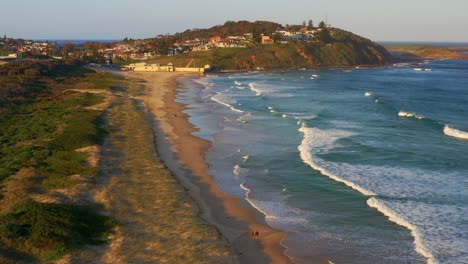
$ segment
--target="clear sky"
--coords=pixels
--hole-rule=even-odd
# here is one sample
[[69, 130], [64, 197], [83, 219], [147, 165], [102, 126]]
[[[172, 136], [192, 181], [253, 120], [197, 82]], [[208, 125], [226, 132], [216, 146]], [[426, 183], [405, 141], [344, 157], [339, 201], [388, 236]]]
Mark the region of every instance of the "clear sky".
[[17, 38], [36, 39], [121, 39], [125, 37], [138, 38], [154, 37], [159, 34], [174, 33], [190, 28], [205, 28], [224, 23], [228, 20], [266, 20], [286, 24], [299, 24], [310, 19], [316, 24], [327, 17], [330, 24], [377, 41], [429, 41], [452, 42], [468, 42], [468, 0], [310, 0], [190, 0], [27, 0], [0, 0], [0, 34]]

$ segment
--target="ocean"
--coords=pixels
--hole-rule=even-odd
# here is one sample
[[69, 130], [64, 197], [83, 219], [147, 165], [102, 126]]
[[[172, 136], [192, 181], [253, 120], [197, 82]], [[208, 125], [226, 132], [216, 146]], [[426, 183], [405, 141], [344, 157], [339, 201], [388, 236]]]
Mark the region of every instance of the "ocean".
[[176, 100], [185, 104], [191, 121], [200, 130], [193, 134], [213, 142], [206, 156], [210, 173], [225, 192], [235, 195], [261, 212], [269, 225], [289, 232], [282, 244], [287, 248], [286, 252], [296, 263], [314, 263], [314, 259], [326, 256], [332, 263], [468, 263], [468, 61], [448, 60], [423, 61], [419, 66], [396, 64], [389, 67], [271, 72], [257, 72], [211, 75], [200, 78], [183, 78]]

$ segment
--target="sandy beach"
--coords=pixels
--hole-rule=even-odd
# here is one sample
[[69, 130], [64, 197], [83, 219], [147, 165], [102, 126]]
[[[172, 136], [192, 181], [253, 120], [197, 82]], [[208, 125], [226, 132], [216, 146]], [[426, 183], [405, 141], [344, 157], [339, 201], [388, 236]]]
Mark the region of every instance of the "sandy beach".
[[[204, 155], [210, 147], [210, 142], [191, 135], [196, 129], [188, 120], [188, 116], [182, 112], [186, 106], [174, 101], [177, 93], [177, 79], [184, 74], [164, 73], [139, 73], [133, 72], [128, 74], [129, 77], [145, 80], [148, 91], [145, 100], [145, 104], [150, 113], [155, 118], [153, 126], [155, 130], [158, 151], [166, 164], [188, 190], [191, 196], [200, 207], [203, 218], [216, 227], [227, 240], [241, 263], [291, 263], [290, 259], [283, 253], [285, 248], [280, 245], [281, 239], [285, 236], [285, 232], [275, 230], [266, 224], [262, 215], [245, 202], [231, 195], [225, 193], [218, 187], [208, 171], [208, 165], [205, 161]], [[259, 232], [259, 238], [251, 237], [251, 229]]]

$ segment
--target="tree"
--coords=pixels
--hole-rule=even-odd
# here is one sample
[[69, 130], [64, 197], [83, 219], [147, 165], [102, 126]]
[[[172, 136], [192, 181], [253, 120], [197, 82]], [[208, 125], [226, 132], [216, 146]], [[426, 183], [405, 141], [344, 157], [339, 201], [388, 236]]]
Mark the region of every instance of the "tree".
[[273, 39], [275, 43], [281, 41], [282, 39], [282, 38], [281, 34], [277, 33], [275, 33], [272, 35], [272, 39]]
[[67, 59], [69, 57], [69, 53], [73, 53], [75, 50], [75, 45], [73, 43], [67, 42], [62, 49], [62, 55], [64, 59]]
[[306, 21], [303, 21], [302, 25], [305, 29], [306, 25]]
[[321, 21], [319, 24], [319, 28], [323, 28], [321, 29], [326, 28], [326, 25], [324, 21]]
[[330, 43], [332, 39], [330, 33], [329, 29], [325, 27], [326, 28], [322, 28], [318, 36], [318, 40], [323, 43]]
[[252, 33], [252, 35], [254, 42], [259, 43], [260, 43], [262, 38], [261, 33], [257, 28], [255, 28]]
[[314, 21], [310, 20], [308, 22], [308, 28], [309, 30], [313, 29], [313, 22]]

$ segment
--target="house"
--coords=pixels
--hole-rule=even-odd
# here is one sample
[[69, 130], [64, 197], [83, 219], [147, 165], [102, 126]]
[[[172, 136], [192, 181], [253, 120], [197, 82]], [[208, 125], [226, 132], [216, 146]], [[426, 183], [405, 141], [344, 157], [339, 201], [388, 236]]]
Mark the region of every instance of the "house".
[[210, 39], [211, 44], [212, 43], [216, 43], [224, 39], [225, 38], [221, 35], [215, 35], [216, 36], [212, 36]]
[[261, 43], [264, 44], [273, 44], [274, 42], [274, 40], [269, 37], [271, 36], [262, 35]]

